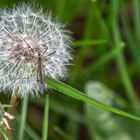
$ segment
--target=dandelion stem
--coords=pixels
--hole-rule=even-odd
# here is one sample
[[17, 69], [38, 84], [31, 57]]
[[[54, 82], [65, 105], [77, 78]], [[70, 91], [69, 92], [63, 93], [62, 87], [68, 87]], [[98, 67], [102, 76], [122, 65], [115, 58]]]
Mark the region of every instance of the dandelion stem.
[[46, 98], [45, 105], [44, 118], [43, 123], [42, 136], [42, 140], [47, 140], [48, 132], [48, 127], [49, 113], [49, 96], [47, 93]]
[[28, 95], [26, 95], [23, 100], [22, 106], [21, 119], [19, 130], [18, 140], [23, 140], [24, 138], [24, 132], [26, 120], [27, 113], [28, 99]]

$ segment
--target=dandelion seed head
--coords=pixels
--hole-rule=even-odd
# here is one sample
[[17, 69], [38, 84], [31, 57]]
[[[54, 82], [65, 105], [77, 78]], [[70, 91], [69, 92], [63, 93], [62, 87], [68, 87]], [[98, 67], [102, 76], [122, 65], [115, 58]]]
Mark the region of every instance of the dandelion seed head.
[[18, 7], [13, 10], [4, 10], [1, 15], [0, 34], [0, 84], [3, 89], [9, 88], [13, 90], [18, 89], [19, 96], [23, 96], [28, 93], [32, 95], [38, 95], [40, 88], [38, 83], [37, 78], [39, 72], [39, 61], [41, 64], [41, 72], [45, 75], [49, 76], [56, 79], [62, 78], [66, 76], [67, 69], [66, 67], [69, 63], [72, 58], [69, 52], [70, 48], [70, 38], [65, 30], [63, 25], [52, 20], [50, 14], [45, 15], [41, 10], [35, 11], [29, 6], [23, 5]]

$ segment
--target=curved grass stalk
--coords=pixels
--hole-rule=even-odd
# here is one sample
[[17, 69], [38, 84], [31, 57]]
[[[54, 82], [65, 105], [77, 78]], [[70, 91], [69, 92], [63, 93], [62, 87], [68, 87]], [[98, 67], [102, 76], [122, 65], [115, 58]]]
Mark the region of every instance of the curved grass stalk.
[[[136, 109], [138, 105], [138, 102], [134, 89], [128, 74], [126, 65], [123, 53], [121, 51], [121, 53], [117, 55], [116, 60], [118, 65], [118, 69], [125, 89], [130, 102], [133, 108]], [[112, 24], [111, 24], [113, 36], [114, 37], [113, 39], [116, 46], [116, 47], [120, 47], [121, 43], [121, 38], [119, 29], [117, 21], [118, 17], [118, 12], [119, 14], [118, 10], [119, 2], [114, 0], [112, 2], [112, 9], [113, 7], [112, 14]]]
[[111, 112], [125, 117], [130, 118], [134, 120], [140, 121], [140, 117], [138, 117], [134, 115], [130, 114], [126, 112], [110, 106], [108, 106], [93, 99], [87, 95], [83, 93], [78, 90], [77, 90], [66, 84], [57, 80], [53, 79], [49, 77], [46, 77], [46, 83], [52, 88], [64, 94], [65, 95], [66, 95], [73, 98], [84, 102], [87, 103], [91, 104], [100, 108]]

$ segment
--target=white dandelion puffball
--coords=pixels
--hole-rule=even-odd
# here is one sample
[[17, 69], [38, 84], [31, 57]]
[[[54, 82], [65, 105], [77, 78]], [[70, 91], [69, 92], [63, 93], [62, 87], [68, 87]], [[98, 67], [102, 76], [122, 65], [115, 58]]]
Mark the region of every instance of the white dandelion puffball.
[[14, 92], [18, 87], [18, 95], [21, 97], [28, 93], [32, 95], [38, 95], [45, 86], [44, 81], [45, 75], [49, 76], [53, 78], [57, 79], [65, 77], [66, 73], [66, 66], [72, 58], [69, 52], [70, 38], [67, 33], [63, 28], [64, 26], [59, 23], [52, 21], [50, 14], [45, 15], [41, 10], [35, 11], [30, 7], [23, 5], [12, 10], [5, 10], [1, 13], [0, 30], [0, 85], [2, 89], [12, 89]]

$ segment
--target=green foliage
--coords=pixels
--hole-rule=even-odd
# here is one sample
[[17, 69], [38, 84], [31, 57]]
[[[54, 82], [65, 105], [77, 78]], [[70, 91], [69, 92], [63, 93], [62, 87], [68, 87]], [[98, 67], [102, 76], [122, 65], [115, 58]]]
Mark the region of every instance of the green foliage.
[[[40, 5], [43, 9], [44, 13], [51, 10], [53, 16], [57, 16], [59, 20], [65, 23], [68, 29], [72, 32], [71, 36], [74, 39], [72, 45], [73, 51], [72, 51], [74, 59], [71, 66], [69, 66], [69, 71], [68, 76], [64, 82], [62, 82], [46, 77], [46, 84], [55, 89], [56, 90], [48, 90], [46, 94], [49, 94], [49, 99], [44, 95], [38, 98], [28, 99], [26, 98], [20, 101], [18, 106], [15, 107], [15, 113], [16, 119], [12, 123], [12, 127], [17, 130], [11, 130], [14, 140], [24, 139], [29, 140], [45, 140], [48, 133], [48, 140], [110, 140], [140, 140], [139, 129], [140, 131], [140, 125], [139, 121], [131, 120], [133, 119], [140, 120], [137, 116], [140, 116], [139, 92], [140, 78], [140, 7], [140, 1], [138, 0], [129, 1], [125, 0], [108, 0], [110, 1], [102, 0], [53, 0], [30, 0], [24, 2], [33, 5]], [[11, 6], [13, 5], [24, 1], [6, 0], [0, 0], [0, 7]], [[9, 103], [9, 98], [1, 96], [0, 101], [5, 104]], [[2, 133], [1, 137], [6, 139], [5, 133]], [[123, 117], [113, 114], [114, 113], [125, 116]], [[49, 122], [48, 119], [48, 111], [49, 113]], [[64, 94], [59, 94], [60, 92]]]

